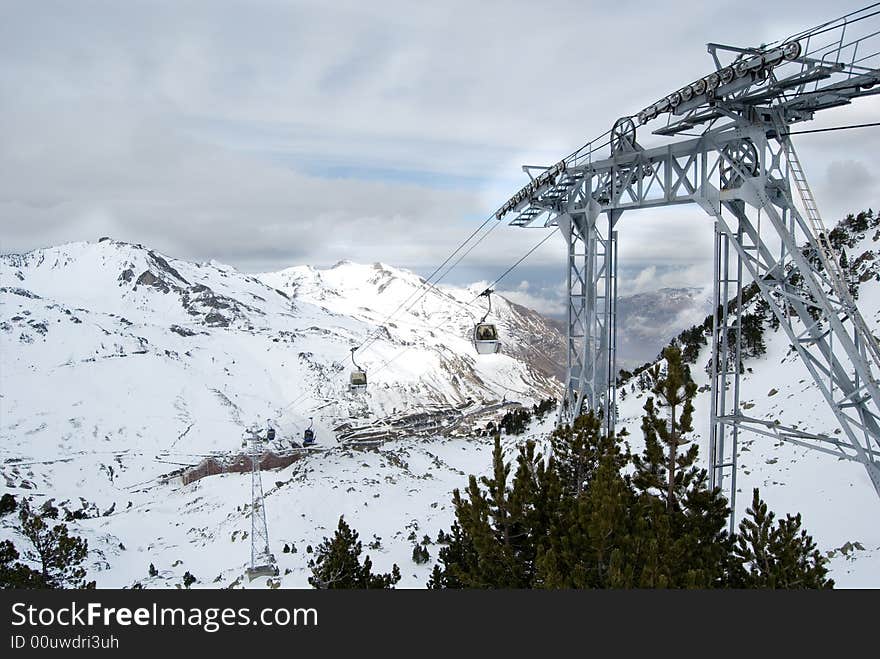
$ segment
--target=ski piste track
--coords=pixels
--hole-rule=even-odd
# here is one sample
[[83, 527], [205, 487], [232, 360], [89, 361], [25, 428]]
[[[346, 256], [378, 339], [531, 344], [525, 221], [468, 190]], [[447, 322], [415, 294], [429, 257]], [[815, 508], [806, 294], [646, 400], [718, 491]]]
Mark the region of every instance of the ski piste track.
[[[623, 116], [607, 131], [550, 167], [523, 166], [530, 180], [493, 215], [515, 227], [557, 227], [566, 242], [568, 266], [567, 375], [565, 401], [560, 408], [560, 423], [589, 408], [603, 416], [606, 431], [613, 431], [616, 419], [616, 354], [617, 236], [624, 211], [694, 203], [714, 219], [714, 307], [712, 352], [709, 464], [712, 485], [721, 488], [735, 510], [737, 445], [740, 431], [747, 430], [813, 448], [863, 464], [880, 497], [880, 348], [851, 297], [790, 136], [792, 125], [810, 121], [816, 114], [880, 92], [880, 2], [758, 48], [708, 44], [713, 70], [631, 115]], [[740, 335], [744, 282], [751, 280], [769, 305], [832, 411], [843, 433], [829, 437], [745, 415], [740, 405]], [[638, 131], [650, 129], [658, 145], [644, 148], [637, 139]]]

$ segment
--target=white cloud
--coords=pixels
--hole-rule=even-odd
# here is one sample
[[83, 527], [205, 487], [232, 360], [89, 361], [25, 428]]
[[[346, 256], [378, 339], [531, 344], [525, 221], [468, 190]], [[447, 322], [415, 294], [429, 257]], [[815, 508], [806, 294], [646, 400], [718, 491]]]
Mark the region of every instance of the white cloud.
[[[186, 259], [217, 258], [247, 270], [266, 270], [296, 263], [330, 264], [338, 260], [383, 261], [428, 272], [524, 180], [521, 163], [552, 162], [610, 126], [617, 116], [633, 111], [711, 67], [703, 45], [710, 40], [752, 45], [828, 17], [826, 4], [789, 0], [772, 4], [749, 0], [733, 15], [726, 6], [677, 2], [658, 4], [569, 1], [476, 3], [461, 0], [417, 5], [389, 0], [379, 3], [264, 0], [164, 1], [112, 3], [85, 0], [69, 3], [20, 3], [4, 10], [0, 36], [0, 250], [17, 251], [68, 240], [94, 239], [105, 234], [150, 245]], [[626, 213], [620, 224], [622, 275], [652, 266], [681, 269], [684, 282], [690, 266], [711, 261], [711, 223], [694, 208]], [[869, 129], [797, 138], [805, 166], [819, 178], [826, 162], [860, 163], [868, 173], [878, 169], [878, 132]], [[493, 279], [544, 235], [501, 226], [462, 263], [469, 278]], [[832, 219], [877, 195], [878, 179], [854, 176], [836, 164], [816, 188], [824, 213]], [[564, 269], [563, 241], [553, 239], [528, 259], [525, 294], [543, 298], [542, 286], [556, 283]], [[876, 99], [834, 111], [831, 124], [874, 117]], [[627, 34], [628, 49], [618, 46], [622, 28]], [[584, 73], [609, 72], [583, 83]], [[578, 56], [588, 43], [588, 62]]]
[[710, 292], [712, 287], [711, 274], [711, 269], [707, 269], [703, 263], [684, 267], [666, 269], [661, 271], [657, 266], [651, 265], [640, 270], [631, 279], [622, 279], [619, 286], [619, 295], [631, 295], [666, 288], [697, 288]]
[[556, 317], [563, 315], [566, 311], [565, 301], [560, 297], [551, 297], [543, 295], [535, 295], [519, 290], [512, 291], [502, 291], [501, 294], [508, 299], [519, 305], [529, 308], [547, 316]]

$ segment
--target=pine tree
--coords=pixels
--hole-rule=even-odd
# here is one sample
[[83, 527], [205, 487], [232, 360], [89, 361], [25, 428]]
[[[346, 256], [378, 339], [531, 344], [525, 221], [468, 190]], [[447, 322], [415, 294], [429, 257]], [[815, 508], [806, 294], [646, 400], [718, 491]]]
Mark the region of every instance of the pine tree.
[[757, 301], [755, 305], [755, 314], [760, 317], [761, 323], [767, 322], [770, 328], [775, 331], [779, 328], [780, 321], [776, 315], [772, 310], [768, 301], [762, 298]]
[[5, 493], [0, 499], [0, 516], [6, 515], [16, 510], [17, 504], [14, 496], [10, 493]]
[[148, 570], [148, 574], [150, 577], [154, 577], [158, 576], [158, 571], [156, 567], [155, 567], [153, 563], [150, 563]]
[[41, 573], [18, 561], [20, 555], [11, 541], [6, 540], [0, 543], [0, 589], [41, 589], [49, 587], [46, 583]]
[[183, 576], [183, 582], [185, 589], [189, 589], [191, 585], [197, 581], [196, 577], [188, 571], [186, 571]]
[[[42, 516], [33, 512], [28, 501], [24, 500], [20, 505], [19, 518], [22, 533], [31, 543], [33, 550], [25, 553], [26, 557], [40, 563], [42, 578], [48, 588], [71, 588], [90, 589], [95, 587], [95, 582], [85, 582], [86, 571], [82, 564], [88, 554], [88, 545], [86, 540], [68, 534], [68, 528], [64, 523], [50, 527]], [[49, 515], [57, 517], [57, 510], [48, 501], [43, 508]]]
[[563, 426], [553, 433], [550, 438], [551, 455], [553, 459], [553, 467], [561, 483], [564, 494], [574, 496], [582, 493], [598, 468], [602, 457], [611, 452], [619, 456], [617, 461], [621, 469], [629, 457], [618, 450], [618, 440], [614, 437], [604, 437], [601, 433], [601, 421], [592, 411], [575, 419], [571, 427]]
[[398, 566], [393, 564], [391, 573], [373, 574], [371, 558], [366, 556], [362, 565], [359, 558], [362, 552], [362, 544], [358, 539], [358, 533], [350, 528], [341, 516], [333, 538], [324, 538], [323, 542], [315, 549], [315, 557], [308, 562], [313, 573], [308, 582], [316, 589], [391, 589], [401, 578]]
[[741, 345], [744, 356], [753, 357], [757, 357], [766, 353], [766, 346], [763, 339], [763, 320], [761, 315], [757, 313], [748, 313], [741, 316]]
[[430, 555], [426, 547], [420, 544], [417, 544], [413, 546], [412, 557], [413, 562], [420, 565], [426, 563], [430, 560]]
[[[544, 588], [599, 588], [624, 586], [625, 574], [632, 572], [625, 563], [631, 544], [631, 511], [634, 501], [634, 493], [628, 478], [621, 473], [629, 455], [621, 450], [618, 442], [599, 433], [596, 426], [590, 418], [583, 424], [588, 430], [582, 439], [595, 462], [587, 468], [588, 477], [582, 488], [576, 490], [560, 488], [561, 497], [546, 540], [539, 548], [538, 563], [535, 585]], [[572, 473], [572, 467], [553, 464], [555, 470], [562, 468], [563, 475]]]
[[641, 456], [634, 456], [635, 473], [633, 479], [636, 488], [643, 492], [663, 492], [667, 509], [671, 511], [680, 506], [680, 501], [698, 473], [694, 467], [698, 454], [698, 448], [694, 443], [682, 454], [678, 450], [690, 442], [684, 435], [693, 431], [692, 421], [694, 408], [692, 402], [697, 390], [688, 367], [682, 363], [680, 349], [675, 346], [668, 346], [661, 354], [666, 362], [666, 372], [662, 373], [660, 362], [648, 370], [653, 396], [648, 398], [644, 407], [642, 426], [645, 442], [645, 449]]
[[731, 583], [736, 587], [782, 589], [833, 588], [834, 582], [827, 578], [827, 560], [817, 549], [812, 537], [801, 526], [801, 515], [788, 515], [774, 524], [775, 515], [761, 498], [757, 487], [753, 492], [753, 500], [746, 517], [741, 521], [734, 548], [735, 566]]
[[558, 504], [561, 488], [555, 474], [535, 452], [534, 442], [527, 442], [519, 451], [516, 471], [510, 480], [511, 465], [504, 460], [500, 439], [496, 436], [493, 454], [493, 475], [479, 480], [471, 476], [464, 497], [458, 489], [453, 492], [453, 501], [456, 517], [447, 545], [440, 550], [440, 568], [433, 572], [428, 587], [503, 588], [529, 588], [534, 580], [539, 545], [546, 535]]
[[708, 474], [697, 466], [698, 448], [694, 443], [682, 453], [680, 449], [687, 444], [686, 434], [692, 431], [693, 399], [696, 393], [696, 387], [677, 347], [671, 346], [662, 352], [667, 366], [664, 373], [658, 364], [648, 370], [657, 404], [651, 396], [646, 402], [642, 426], [645, 442], [644, 453], [633, 457], [634, 472], [632, 482], [639, 494], [634, 553], [635, 560], [643, 566], [637, 585], [641, 587], [710, 587], [722, 585], [726, 572], [726, 558], [730, 550], [730, 541], [724, 529], [728, 513], [727, 503], [718, 490], [708, 490]]
[[470, 581], [470, 576], [476, 572], [478, 567], [479, 557], [469, 535], [465, 534], [458, 522], [454, 520], [450, 532], [443, 535], [444, 546], [439, 551], [439, 562], [434, 567], [430, 578], [427, 587], [433, 589], [440, 589], [444, 588], [457, 589], [466, 588], [465, 583]]

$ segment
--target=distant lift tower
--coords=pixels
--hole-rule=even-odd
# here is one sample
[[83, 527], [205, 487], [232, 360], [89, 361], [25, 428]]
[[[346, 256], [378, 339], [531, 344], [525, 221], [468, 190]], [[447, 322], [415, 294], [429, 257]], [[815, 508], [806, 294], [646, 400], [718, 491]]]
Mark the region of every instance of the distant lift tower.
[[[693, 203], [706, 212], [715, 233], [714, 310], [710, 373], [709, 466], [712, 485], [720, 488], [735, 511], [738, 432], [747, 430], [861, 463], [880, 496], [880, 347], [856, 306], [790, 138], [791, 126], [814, 119], [815, 113], [851, 103], [855, 98], [880, 94], [880, 11], [873, 5], [765, 46], [746, 48], [708, 44], [714, 70], [634, 114], [619, 118], [610, 130], [552, 166], [524, 166], [531, 180], [495, 213], [497, 220], [510, 214], [513, 227], [558, 227], [567, 247], [568, 316], [566, 394], [559, 421], [564, 424], [590, 408], [602, 416], [606, 433], [614, 429], [616, 420], [616, 345], [617, 239], [621, 215], [637, 210]], [[837, 421], [837, 427], [808, 429], [749, 416], [740, 401], [741, 319], [745, 291], [765, 300]], [[664, 118], [664, 125], [655, 126], [650, 149], [636, 141], [636, 128]], [[694, 231], [703, 225], [695, 218]]]
[[260, 468], [260, 461], [263, 450], [264, 438], [260, 436], [258, 432], [251, 432], [249, 439], [252, 471], [251, 534], [251, 555], [250, 566], [247, 571], [247, 575], [250, 581], [265, 576], [270, 577], [277, 576], [279, 572], [274, 556], [270, 550], [264, 504], [264, 498]]

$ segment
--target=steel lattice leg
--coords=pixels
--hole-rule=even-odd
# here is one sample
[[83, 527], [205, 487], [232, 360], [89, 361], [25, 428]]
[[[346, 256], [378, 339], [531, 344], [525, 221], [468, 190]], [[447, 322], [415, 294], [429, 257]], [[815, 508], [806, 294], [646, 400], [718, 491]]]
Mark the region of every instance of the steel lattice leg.
[[730, 530], [732, 534], [735, 519], [737, 458], [739, 426], [736, 420], [739, 414], [740, 397], [742, 289], [743, 270], [742, 263], [733, 244], [735, 239], [741, 238], [740, 231], [735, 238], [721, 228], [720, 222], [716, 221], [715, 228], [712, 358], [710, 364], [710, 378], [711, 394], [709, 447], [710, 487], [718, 487], [728, 500], [731, 509]]
[[593, 410], [602, 416], [605, 432], [614, 430], [616, 411], [615, 403], [617, 266], [616, 261], [616, 233], [612, 230], [618, 214], [609, 217], [607, 232], [603, 236], [598, 227], [598, 205], [594, 203], [559, 218], [558, 225], [567, 243], [568, 326], [567, 330], [568, 352], [566, 382], [566, 394], [559, 416], [560, 423], [570, 423], [580, 414], [587, 410]]

